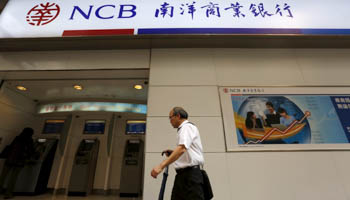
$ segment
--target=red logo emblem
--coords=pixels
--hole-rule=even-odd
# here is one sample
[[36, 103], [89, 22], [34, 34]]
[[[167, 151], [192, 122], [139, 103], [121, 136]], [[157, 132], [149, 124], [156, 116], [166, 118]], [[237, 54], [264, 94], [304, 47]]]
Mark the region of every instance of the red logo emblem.
[[228, 93], [228, 89], [226, 88], [224, 88], [224, 93]]
[[51, 22], [58, 16], [60, 12], [60, 8], [57, 4], [53, 3], [48, 3], [44, 4], [37, 5], [30, 10], [27, 14], [27, 15], [26, 19], [29, 24], [35, 26], [40, 26], [45, 25]]

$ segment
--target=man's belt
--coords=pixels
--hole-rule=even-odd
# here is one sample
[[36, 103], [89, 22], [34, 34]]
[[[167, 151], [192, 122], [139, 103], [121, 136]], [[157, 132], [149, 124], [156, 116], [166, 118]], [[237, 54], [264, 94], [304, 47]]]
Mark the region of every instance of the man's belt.
[[186, 168], [175, 169], [177, 174], [178, 174], [191, 169], [200, 169], [200, 166], [199, 165], [195, 165], [195, 166], [186, 167]]

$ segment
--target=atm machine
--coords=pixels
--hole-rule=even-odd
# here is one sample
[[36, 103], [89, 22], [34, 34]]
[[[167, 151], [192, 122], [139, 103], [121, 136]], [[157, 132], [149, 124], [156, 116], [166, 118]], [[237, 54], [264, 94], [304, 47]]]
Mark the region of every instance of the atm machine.
[[26, 165], [21, 171], [18, 177], [14, 191], [16, 193], [32, 195], [45, 193], [47, 190], [47, 186], [49, 179], [57, 147], [58, 139], [48, 139], [40, 138], [35, 140], [34, 145], [35, 151], [35, 155], [31, 158], [30, 163], [26, 164]]
[[143, 163], [143, 141], [139, 139], [129, 139], [126, 143], [123, 160], [121, 177], [120, 192], [120, 197], [136, 197], [141, 196], [142, 177]]
[[68, 190], [68, 196], [85, 196], [91, 193], [93, 188], [94, 180], [95, 173], [98, 155], [99, 147], [99, 139], [83, 139], [80, 144], [76, 153], [72, 170]]

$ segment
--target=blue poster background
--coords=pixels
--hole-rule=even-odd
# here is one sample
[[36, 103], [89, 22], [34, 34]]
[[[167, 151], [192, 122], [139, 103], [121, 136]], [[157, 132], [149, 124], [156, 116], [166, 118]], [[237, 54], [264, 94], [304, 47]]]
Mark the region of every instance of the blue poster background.
[[[324, 144], [349, 143], [350, 139], [350, 96], [310, 95], [246, 95], [238, 96], [232, 95], [231, 99], [235, 118], [237, 138], [239, 144], [248, 144], [251, 142], [255, 144]], [[276, 114], [279, 108], [283, 108], [290, 117], [299, 123], [287, 125], [283, 134], [283, 129], [271, 127], [275, 125], [268, 126], [266, 122], [268, 111], [266, 104], [268, 101], [272, 104]], [[248, 112], [254, 113], [257, 120], [261, 122], [262, 127], [257, 126], [253, 128], [247, 128], [247, 118]], [[285, 120], [278, 115], [281, 124]], [[306, 116], [307, 111], [312, 115]]]

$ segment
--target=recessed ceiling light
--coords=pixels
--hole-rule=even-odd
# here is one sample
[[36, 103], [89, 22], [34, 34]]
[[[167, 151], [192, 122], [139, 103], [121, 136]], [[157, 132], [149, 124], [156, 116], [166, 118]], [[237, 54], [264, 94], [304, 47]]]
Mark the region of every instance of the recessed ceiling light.
[[26, 91], [28, 89], [26, 87], [18, 85], [19, 86], [16, 86], [17, 89], [21, 91]]
[[141, 85], [134, 85], [134, 88], [138, 90], [144, 89], [143, 88], [143, 86]]
[[74, 89], [79, 90], [83, 90], [83, 87], [80, 85], [74, 85], [74, 87], [73, 85]]

